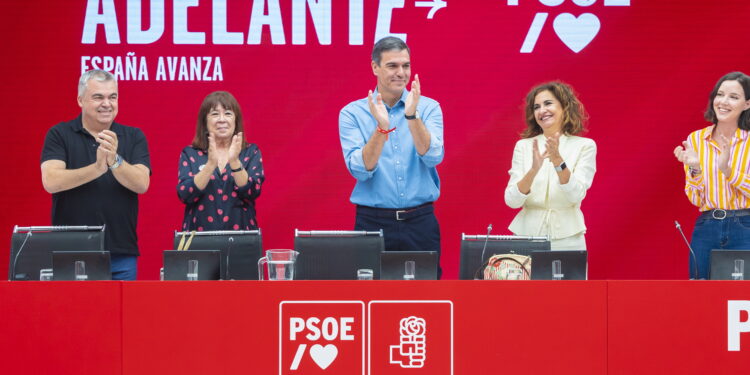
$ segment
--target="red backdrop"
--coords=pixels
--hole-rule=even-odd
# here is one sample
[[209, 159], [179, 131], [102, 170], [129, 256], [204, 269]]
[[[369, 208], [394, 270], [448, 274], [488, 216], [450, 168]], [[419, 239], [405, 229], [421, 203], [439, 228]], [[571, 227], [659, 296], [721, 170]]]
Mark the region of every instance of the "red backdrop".
[[[688, 254], [673, 224], [677, 218], [690, 234], [697, 211], [684, 196], [682, 171], [670, 152], [692, 130], [706, 125], [702, 118], [708, 94], [719, 77], [732, 70], [748, 71], [749, 54], [742, 33], [750, 5], [742, 0], [723, 1], [720, 7], [709, 1], [546, 0], [450, 1], [430, 18], [421, 1], [364, 1], [361, 33], [350, 26], [350, 13], [357, 22], [357, 1], [331, 1], [330, 43], [318, 38], [326, 12], [315, 18], [306, 10], [306, 43], [295, 45], [293, 5], [307, 2], [292, 0], [195, 1], [184, 20], [174, 8], [179, 1], [164, 1], [164, 13], [147, 11], [152, 2], [143, 1], [142, 28], [157, 27], [163, 17], [164, 30], [153, 43], [137, 44], [128, 32], [128, 2], [123, 0], [3, 1], [0, 26], [4, 41], [2, 105], [7, 118], [5, 136], [0, 139], [6, 171], [0, 201], [5, 213], [0, 220], [0, 242], [8, 244], [13, 225], [49, 225], [50, 196], [40, 186], [39, 157], [45, 133], [53, 124], [77, 116], [76, 87], [84, 56], [127, 59], [129, 53], [147, 64], [148, 80], [125, 76], [120, 82], [120, 123], [141, 127], [149, 140], [153, 173], [149, 191], [141, 197], [139, 225], [140, 279], [156, 279], [163, 249], [171, 248], [172, 231], [180, 225], [183, 210], [175, 192], [178, 152], [192, 140], [198, 107], [204, 96], [214, 90], [229, 90], [239, 99], [248, 122], [247, 137], [263, 151], [267, 180], [257, 204], [265, 248], [292, 247], [294, 229], [352, 229], [355, 210], [348, 200], [354, 181], [345, 168], [337, 134], [338, 111], [348, 102], [364, 96], [375, 84], [368, 62], [378, 23], [387, 31], [405, 34], [412, 51], [413, 72], [420, 74], [425, 95], [439, 100], [445, 115], [445, 159], [438, 169], [442, 184], [436, 207], [442, 230], [443, 266], [447, 279], [457, 277], [460, 233], [481, 234], [493, 222], [496, 234], [508, 234], [506, 227], [516, 213], [502, 202], [514, 143], [523, 127], [522, 100], [532, 85], [557, 78], [572, 84], [591, 115], [589, 136], [599, 143], [598, 172], [582, 207], [586, 218], [592, 279], [686, 278]], [[179, 80], [179, 66], [173, 79], [156, 80], [159, 58], [211, 56], [211, 77], [217, 56], [221, 62], [221, 81]], [[221, 13], [211, 9], [226, 4], [226, 30], [239, 34], [239, 44], [219, 44], [211, 24], [224, 22]], [[520, 52], [533, 21], [541, 12], [548, 15], [530, 54]], [[183, 22], [191, 32], [205, 32], [204, 43], [182, 44], [173, 29]], [[274, 27], [263, 26], [259, 43], [249, 38], [268, 9], [280, 4]], [[88, 14], [107, 13], [112, 2], [115, 16], [104, 22], [117, 27], [119, 44]], [[8, 253], [0, 253], [0, 272], [7, 273]], [[87, 23], [97, 30], [86, 42], [84, 30]], [[283, 30], [284, 41], [271, 39], [272, 30]]]

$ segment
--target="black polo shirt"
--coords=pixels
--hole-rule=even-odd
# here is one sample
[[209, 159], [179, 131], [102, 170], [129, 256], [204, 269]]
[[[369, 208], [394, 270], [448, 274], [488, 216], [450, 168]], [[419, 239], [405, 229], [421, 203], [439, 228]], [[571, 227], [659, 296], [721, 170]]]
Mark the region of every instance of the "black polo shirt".
[[[52, 194], [52, 225], [106, 225], [105, 234], [105, 249], [114, 254], [139, 255], [136, 230], [138, 211], [138, 194], [121, 185], [110, 171], [94, 180], [75, 188]], [[41, 162], [49, 160], [60, 160], [66, 162], [66, 169], [76, 169], [90, 165], [96, 161], [96, 151], [99, 145], [91, 134], [83, 126], [80, 114], [76, 119], [55, 125], [47, 132], [41, 157]], [[143, 164], [150, 169], [150, 161], [146, 138], [140, 129], [119, 124], [114, 122], [110, 128], [118, 136], [118, 154], [130, 164]]]

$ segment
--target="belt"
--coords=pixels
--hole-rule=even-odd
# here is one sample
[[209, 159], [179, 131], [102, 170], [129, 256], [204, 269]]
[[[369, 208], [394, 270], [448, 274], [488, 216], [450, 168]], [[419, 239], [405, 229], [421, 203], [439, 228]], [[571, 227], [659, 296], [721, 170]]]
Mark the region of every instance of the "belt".
[[357, 214], [362, 214], [366, 215], [393, 219], [397, 221], [402, 221], [434, 212], [434, 207], [432, 201], [418, 206], [401, 209], [380, 208], [358, 205], [356, 207]]
[[719, 220], [722, 220], [726, 218], [733, 217], [746, 216], [750, 215], [750, 209], [727, 210], [721, 209], [715, 209], [702, 212], [701, 217], [708, 217]]

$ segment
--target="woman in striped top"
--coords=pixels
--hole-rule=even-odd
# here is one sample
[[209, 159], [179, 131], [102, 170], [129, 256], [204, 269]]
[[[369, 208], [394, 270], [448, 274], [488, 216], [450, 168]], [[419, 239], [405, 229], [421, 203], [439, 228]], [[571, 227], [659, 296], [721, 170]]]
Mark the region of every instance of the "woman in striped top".
[[[750, 77], [740, 72], [734, 72], [725, 75], [717, 82], [709, 97], [708, 107], [703, 117], [713, 125], [691, 133], [681, 146], [675, 148], [674, 153], [678, 160], [684, 164], [685, 176], [685, 191], [689, 199], [701, 212], [696, 222], [691, 241], [697, 264], [697, 276], [690, 271], [691, 276], [700, 279], [708, 278], [711, 249], [750, 249]], [[690, 259], [690, 270], [694, 270], [695, 262]]]

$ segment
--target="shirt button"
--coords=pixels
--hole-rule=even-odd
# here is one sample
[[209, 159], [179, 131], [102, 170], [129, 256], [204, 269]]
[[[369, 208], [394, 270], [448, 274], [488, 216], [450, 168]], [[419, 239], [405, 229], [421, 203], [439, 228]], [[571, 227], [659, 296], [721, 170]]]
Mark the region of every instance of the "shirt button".
[[398, 177], [399, 182], [401, 179], [402, 181], [402, 177]]
[[402, 193], [399, 195], [403, 197], [404, 195], [404, 193]]
[[396, 161], [396, 164], [400, 164], [400, 161]]

